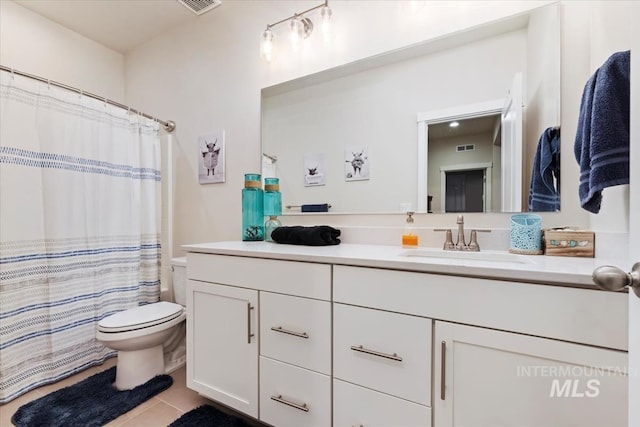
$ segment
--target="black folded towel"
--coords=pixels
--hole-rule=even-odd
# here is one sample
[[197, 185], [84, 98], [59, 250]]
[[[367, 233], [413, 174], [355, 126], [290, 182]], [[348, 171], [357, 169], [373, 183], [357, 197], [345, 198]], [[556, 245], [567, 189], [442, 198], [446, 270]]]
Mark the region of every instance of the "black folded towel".
[[272, 238], [276, 243], [299, 245], [317, 246], [336, 245], [340, 243], [339, 237], [342, 231], [329, 226], [324, 225], [320, 226], [313, 226], [309, 227], [297, 226], [284, 226], [276, 228], [271, 235]]

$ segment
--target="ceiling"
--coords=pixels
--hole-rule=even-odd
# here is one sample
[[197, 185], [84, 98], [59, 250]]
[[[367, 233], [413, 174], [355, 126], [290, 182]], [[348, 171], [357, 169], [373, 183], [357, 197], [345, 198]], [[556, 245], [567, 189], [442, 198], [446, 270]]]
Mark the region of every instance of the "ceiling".
[[[123, 54], [142, 44], [160, 34], [172, 28], [199, 19], [196, 14], [175, 0], [14, 0], [14, 2], [105, 46]], [[214, 8], [211, 13], [216, 13]]]
[[493, 115], [461, 120], [456, 121], [460, 123], [458, 127], [450, 127], [448, 121], [440, 124], [429, 125], [428, 135], [430, 139], [433, 138], [443, 138], [460, 137], [475, 134], [492, 132], [500, 127], [501, 118], [500, 114]]

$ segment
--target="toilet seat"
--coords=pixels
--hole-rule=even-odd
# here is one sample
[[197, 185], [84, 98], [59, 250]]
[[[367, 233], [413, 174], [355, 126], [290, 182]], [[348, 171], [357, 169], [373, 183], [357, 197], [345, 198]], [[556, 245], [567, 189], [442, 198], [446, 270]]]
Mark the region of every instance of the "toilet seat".
[[177, 318], [183, 315], [184, 309], [182, 305], [164, 301], [149, 304], [122, 311], [106, 317], [98, 323], [98, 331], [106, 333], [115, 333], [124, 332], [147, 328], [165, 323]]

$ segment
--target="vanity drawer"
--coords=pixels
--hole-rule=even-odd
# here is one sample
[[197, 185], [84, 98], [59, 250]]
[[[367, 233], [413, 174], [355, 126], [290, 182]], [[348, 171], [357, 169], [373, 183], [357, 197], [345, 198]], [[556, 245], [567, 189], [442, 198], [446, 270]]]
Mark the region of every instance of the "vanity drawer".
[[280, 427], [297, 427], [301, 426], [310, 427], [326, 427], [331, 425], [331, 381], [329, 376], [321, 374], [260, 356], [260, 420], [272, 425]]
[[431, 408], [358, 386], [340, 380], [334, 379], [333, 384], [333, 427], [374, 426], [415, 427], [417, 426], [426, 427], [431, 426]]
[[[333, 302], [356, 305], [448, 321], [544, 337], [626, 351], [628, 347], [628, 298], [625, 293], [547, 285], [426, 273], [336, 265], [333, 269]], [[471, 266], [460, 268], [461, 273], [474, 271]], [[539, 257], [539, 262], [544, 263], [544, 257]]]
[[432, 319], [418, 317], [339, 304], [334, 304], [334, 377], [424, 405], [430, 405]]
[[260, 292], [260, 349], [262, 355], [325, 374], [331, 375], [331, 302], [264, 292]]
[[196, 253], [187, 253], [187, 275], [189, 279], [288, 294], [324, 300], [331, 300], [331, 265], [323, 264], [233, 256]]

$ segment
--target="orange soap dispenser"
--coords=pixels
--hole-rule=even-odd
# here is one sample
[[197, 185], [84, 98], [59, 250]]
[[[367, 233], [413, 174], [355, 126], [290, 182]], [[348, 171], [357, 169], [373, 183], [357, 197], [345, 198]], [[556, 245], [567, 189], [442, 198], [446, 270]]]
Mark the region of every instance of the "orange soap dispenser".
[[413, 226], [414, 220], [412, 215], [415, 213], [411, 211], [407, 211], [407, 215], [406, 224], [402, 238], [402, 246], [405, 248], [418, 248], [418, 237]]

